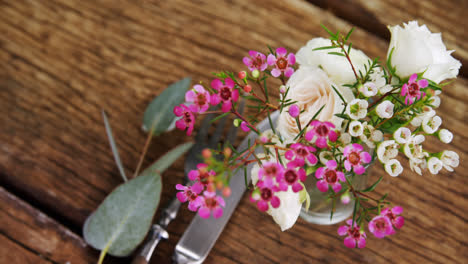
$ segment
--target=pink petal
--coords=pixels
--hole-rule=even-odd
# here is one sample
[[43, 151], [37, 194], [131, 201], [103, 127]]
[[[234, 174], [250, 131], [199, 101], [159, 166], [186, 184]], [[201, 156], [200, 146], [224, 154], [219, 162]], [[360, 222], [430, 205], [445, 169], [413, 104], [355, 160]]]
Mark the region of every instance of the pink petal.
[[312, 154], [308, 155], [307, 160], [311, 163], [309, 164], [313, 165], [317, 164], [318, 160], [316, 156]]
[[289, 78], [289, 77], [293, 75], [294, 71], [295, 70], [291, 67], [288, 67], [285, 71], [285, 77]]
[[411, 75], [408, 82], [411, 83], [415, 82], [415, 81], [417, 78], [418, 77], [416, 73], [415, 73]]
[[181, 130], [185, 130], [186, 126], [187, 128], [185, 121], [182, 119], [178, 119], [180, 120], [176, 121], [176, 127]]
[[212, 96], [211, 94], [210, 100], [210, 104], [216, 106], [214, 105], [218, 105], [221, 101], [221, 99], [219, 95], [217, 94], [213, 94]]
[[186, 134], [188, 136], [190, 136], [193, 131], [194, 127], [192, 123], [190, 126], [189, 124]]
[[197, 194], [201, 193], [202, 192], [204, 188], [203, 184], [199, 183], [201, 182], [195, 182], [197, 183], [193, 184], [191, 188], [192, 192], [196, 193]]
[[396, 218], [394, 222], [395, 227], [399, 229], [404, 225], [404, 218], [400, 216]]
[[243, 63], [247, 66], [248, 66], [249, 68], [252, 63], [252, 59], [248, 57], [244, 57], [243, 59]]
[[422, 88], [426, 88], [428, 85], [428, 81], [425, 79], [421, 79], [423, 80], [419, 80], [418, 83], [419, 87]]
[[273, 196], [270, 202], [273, 208], [278, 208], [280, 205], [280, 200], [277, 196]]
[[257, 206], [259, 210], [264, 212], [268, 210], [268, 203], [266, 201], [262, 200], [261, 200], [257, 202]]
[[242, 121], [241, 126], [240, 124], [241, 129], [245, 132], [249, 132], [250, 130], [250, 129], [245, 121]]
[[344, 245], [349, 248], [355, 248], [356, 246], [356, 240], [355, 240], [351, 237], [349, 236], [345, 238], [344, 241]]
[[192, 87], [199, 93], [204, 93], [206, 92], [203, 86], [199, 84], [195, 85]]
[[349, 227], [347, 226], [340, 226], [338, 229], [338, 234], [341, 236], [346, 235], [349, 229]]
[[290, 106], [289, 109], [289, 113], [291, 116], [292, 117], [297, 117], [299, 115], [300, 111], [299, 107], [297, 106], [299, 105], [294, 104]]
[[335, 169], [337, 166], [337, 162], [334, 160], [328, 160], [326, 164], [327, 168], [331, 169]]
[[367, 152], [361, 152], [360, 157], [363, 162], [368, 163], [370, 162], [372, 158], [370, 154]]
[[276, 62], [276, 58], [273, 54], [269, 54], [267, 58], [267, 61], [268, 65], [274, 65]]
[[255, 58], [258, 53], [257, 51], [252, 50], [251, 49], [248, 53], [250, 57]]
[[301, 170], [300, 168], [298, 172], [299, 178], [300, 180], [304, 182], [306, 180], [307, 176], [306, 172], [302, 167]]
[[318, 137], [315, 143], [318, 146], [316, 147], [322, 148], [326, 148], [327, 146], [327, 139], [324, 137]]
[[343, 152], [344, 156], [348, 156], [350, 153], [352, 149], [352, 145], [350, 145], [346, 146], [343, 150]]
[[206, 104], [204, 105], [200, 108], [199, 113], [202, 113], [208, 110], [209, 106], [210, 105]]
[[281, 75], [281, 71], [279, 69], [275, 68], [271, 71], [271, 73], [273, 77], [277, 77]]
[[181, 107], [177, 106], [175, 106], [173, 110], [173, 112], [177, 117], [178, 115], [178, 117], [183, 115], [184, 111]]
[[220, 88], [224, 86], [221, 80], [217, 79], [214, 79], [211, 83], [212, 88], [218, 91], [219, 91]]
[[399, 215], [403, 212], [403, 208], [399, 206], [396, 206], [392, 208], [391, 211], [393, 214], [398, 215]]
[[230, 88], [232, 89], [233, 87], [234, 89], [235, 83], [231, 78], [226, 78], [225, 81], [225, 85]]
[[176, 198], [177, 197], [179, 201], [183, 203], [187, 201], [187, 197], [183, 192], [179, 192], [176, 194]]
[[365, 168], [361, 165], [358, 165], [354, 166], [354, 171], [357, 175], [361, 175], [365, 172]]
[[195, 113], [199, 111], [199, 107], [196, 105], [190, 105], [189, 108], [190, 111]]
[[313, 137], [315, 136], [315, 132], [312, 130], [308, 131], [305, 135], [305, 139], [308, 141], [312, 141]]
[[297, 182], [293, 184], [292, 187], [293, 192], [298, 192], [302, 190], [303, 188], [303, 186], [299, 183]]
[[342, 187], [340, 183], [336, 183], [332, 185], [332, 188], [336, 194], [337, 193], [342, 189]]
[[197, 96], [195, 92], [192, 90], [190, 90], [186, 92], [185, 96], [185, 100], [188, 102], [194, 102]]
[[322, 179], [323, 177], [323, 176], [325, 169], [324, 167], [321, 167], [317, 169], [315, 173], [316, 178], [318, 179]]
[[185, 190], [187, 187], [180, 184], [178, 184], [174, 187], [178, 190]]
[[353, 144], [352, 145], [352, 146], [355, 150], [359, 152], [363, 150], [363, 149], [362, 145], [355, 143]]
[[342, 182], [346, 181], [346, 180], [345, 176], [343, 172], [338, 171], [336, 172], [337, 176], [337, 177], [339, 181], [344, 181]]
[[407, 84], [405, 84], [402, 86], [401, 93], [400, 95], [402, 96], [405, 96], [407, 92]]
[[352, 167], [351, 163], [347, 160], [344, 161], [344, 166], [347, 171], [351, 171]]
[[321, 180], [317, 182], [316, 185], [318, 189], [322, 192], [327, 192], [328, 190], [328, 184], [325, 180]]
[[210, 217], [210, 210], [206, 207], [201, 207], [198, 211], [198, 212], [200, 216], [201, 217], [206, 219]]
[[276, 49], [277, 56], [283, 56], [287, 54], [287, 50], [283, 47], [280, 47]]
[[233, 90], [231, 94], [231, 97], [233, 102], [237, 102], [239, 97], [239, 93], [237, 89], [235, 90]]
[[358, 241], [357, 246], [358, 244], [358, 248], [364, 248], [366, 246], [366, 242], [365, 238], [361, 237]]
[[222, 111], [225, 113], [230, 111], [232, 106], [230, 101], [225, 101], [222, 105]]
[[[265, 71], [265, 70], [268, 66], [268, 65], [266, 62], [262, 64], [259, 70], [261, 71]], [[265, 58], [262, 59], [265, 60]]]
[[294, 151], [292, 150], [288, 150], [285, 154], [285, 158], [289, 160], [293, 160], [292, 159], [294, 156]]
[[287, 58], [288, 60], [288, 62], [290, 65], [294, 65], [296, 63], [296, 59], [294, 54], [292, 53], [290, 53]]
[[223, 214], [223, 209], [220, 207], [218, 207], [214, 209], [213, 212], [213, 216], [215, 219], [220, 218]]

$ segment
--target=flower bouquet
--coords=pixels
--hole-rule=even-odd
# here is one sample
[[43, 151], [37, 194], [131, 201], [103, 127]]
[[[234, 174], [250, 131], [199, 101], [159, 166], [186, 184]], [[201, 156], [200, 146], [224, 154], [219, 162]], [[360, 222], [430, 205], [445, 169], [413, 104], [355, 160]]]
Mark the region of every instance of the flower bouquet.
[[[403, 208], [391, 204], [386, 195], [377, 198], [372, 192], [385, 175], [366, 188], [359, 187], [354, 183], [365, 174], [369, 164], [375, 160], [382, 164], [389, 176], [396, 177], [403, 173], [402, 158], [405, 157], [412, 170], [419, 174], [426, 169], [435, 175], [443, 168], [449, 171], [458, 166], [459, 158], [455, 152], [448, 150], [432, 153], [422, 147], [427, 136], [438, 137], [443, 143], [450, 143], [453, 136], [449, 130], [440, 128], [442, 120], [434, 111], [440, 104], [440, 93], [447, 84], [444, 80], [456, 77], [461, 64], [450, 55], [452, 51], [447, 51], [440, 35], [431, 33], [426, 26], [413, 21], [404, 25], [389, 27], [392, 35], [386, 61], [371, 59], [361, 51], [353, 48], [350, 39], [353, 28], [347, 34], [335, 33], [324, 27], [330, 39], [316, 38], [311, 40], [294, 55], [284, 48], [270, 49], [267, 55], [257, 51], [251, 51], [242, 60], [249, 70], [236, 73], [225, 71], [217, 73], [209, 85], [197, 84], [185, 94], [185, 103], [174, 108], [174, 114], [180, 118], [175, 126], [191, 135], [197, 118], [206, 114], [235, 115], [234, 124], [246, 132], [251, 131], [259, 136], [243, 150], [235, 149], [229, 142], [217, 149], [205, 149], [201, 154], [205, 161], [187, 175], [193, 182], [186, 186], [177, 184], [179, 201], [188, 202], [190, 210], [197, 211], [202, 218], [221, 217], [225, 203], [222, 196], [230, 196], [229, 181], [236, 170], [245, 170], [252, 163], [250, 197], [260, 210], [269, 213], [284, 231], [296, 222], [303, 205], [306, 209], [311, 201], [305, 185], [307, 178], [314, 177], [314, 188], [326, 195], [327, 201], [331, 203], [330, 214], [331, 219], [337, 203], [346, 204], [353, 202], [352, 213], [344, 226], [338, 227], [338, 235], [345, 236], [344, 243], [349, 248], [365, 248], [367, 230], [380, 239], [393, 234], [404, 225]], [[241, 99], [249, 102], [250, 113], [242, 115], [235, 109]], [[270, 120], [271, 130], [259, 131], [256, 126], [264, 116]], [[278, 114], [276, 126], [271, 120], [273, 113]], [[271, 96], [279, 91], [279, 99]], [[272, 88], [269, 79], [277, 83]]]

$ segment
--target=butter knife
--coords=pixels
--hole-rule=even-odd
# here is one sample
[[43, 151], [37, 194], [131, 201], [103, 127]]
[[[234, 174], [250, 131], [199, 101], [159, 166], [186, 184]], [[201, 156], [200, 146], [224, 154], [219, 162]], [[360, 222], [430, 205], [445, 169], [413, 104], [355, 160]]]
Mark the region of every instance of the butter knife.
[[[203, 262], [214, 245], [231, 216], [246, 189], [246, 185], [243, 170], [239, 170], [236, 174], [232, 176], [230, 183], [230, 187], [232, 191], [231, 195], [225, 199], [226, 203], [222, 217], [215, 219], [214, 218], [204, 219], [197, 215], [194, 218], [176, 246], [172, 261], [177, 264], [198, 264]], [[251, 132], [243, 141], [238, 149], [243, 150], [247, 148], [250, 140], [251, 145], [257, 136], [254, 132]], [[260, 132], [270, 128], [268, 118], [259, 123], [257, 127]], [[280, 113], [276, 112], [271, 115], [271, 119], [275, 123]], [[247, 167], [247, 172], [248, 182], [250, 182], [250, 173], [253, 163]]]

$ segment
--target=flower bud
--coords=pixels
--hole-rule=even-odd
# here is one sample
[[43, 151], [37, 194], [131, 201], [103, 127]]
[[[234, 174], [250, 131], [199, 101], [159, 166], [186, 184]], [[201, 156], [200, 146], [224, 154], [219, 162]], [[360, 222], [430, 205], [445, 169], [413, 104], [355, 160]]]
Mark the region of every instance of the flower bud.
[[207, 191], [210, 192], [215, 192], [216, 188], [215, 190], [215, 185], [212, 183], [211, 183], [207, 185]]
[[244, 92], [249, 93], [251, 92], [252, 88], [250, 85], [245, 85], [243, 88]]
[[233, 120], [233, 124], [235, 127], [239, 127], [242, 121], [243, 120], [236, 118], [238, 119], [235, 119]]
[[350, 202], [351, 198], [349, 194], [349, 192], [344, 193], [341, 197], [341, 202], [344, 204], [348, 204]]
[[289, 112], [290, 116], [295, 118], [295, 117], [299, 116], [300, 111], [299, 107], [295, 104], [291, 105], [289, 108]]
[[246, 72], [244, 71], [240, 71], [238, 74], [238, 78], [243, 79], [246, 77]]
[[428, 170], [429, 170], [431, 174], [438, 174], [441, 169], [442, 169], [443, 165], [442, 161], [438, 158], [436, 157], [432, 157], [427, 160], [427, 164]]
[[226, 148], [225, 147], [224, 152], [225, 157], [230, 157], [232, 153], [232, 150], [230, 148]]
[[231, 194], [232, 193], [231, 188], [226, 186], [225, 188], [224, 186], [222, 193], [224, 197], [229, 197]]
[[279, 92], [283, 94], [286, 92], [286, 88], [285, 85], [281, 85], [279, 89]]
[[251, 73], [253, 78], [258, 78], [260, 74], [259, 70], [255, 69], [257, 70], [252, 71], [252, 73]]
[[438, 133], [438, 138], [439, 138], [441, 142], [446, 143], [450, 143], [452, 141], [453, 137], [453, 135], [449, 130], [445, 129], [440, 129]]
[[221, 189], [225, 186], [224, 185], [222, 181], [218, 181], [217, 183], [216, 181], [216, 187], [217, 189]]
[[211, 150], [207, 148], [206, 148], [202, 150], [202, 157], [206, 159], [209, 159], [212, 155]]

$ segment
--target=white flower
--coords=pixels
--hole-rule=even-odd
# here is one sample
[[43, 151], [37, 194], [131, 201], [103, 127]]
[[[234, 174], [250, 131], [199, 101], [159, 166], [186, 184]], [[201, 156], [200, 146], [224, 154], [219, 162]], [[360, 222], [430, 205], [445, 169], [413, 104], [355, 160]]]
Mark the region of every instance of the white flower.
[[377, 149], [377, 156], [380, 161], [385, 164], [392, 159], [393, 159], [398, 155], [398, 151], [399, 145], [393, 140], [386, 140], [379, 144], [378, 148]]
[[383, 140], [383, 132], [379, 130], [374, 130], [371, 134], [371, 140], [375, 142], [379, 142]]
[[436, 132], [442, 123], [442, 119], [438, 116], [435, 115], [435, 111], [432, 111], [427, 114], [424, 117], [421, 124], [424, 131], [425, 132], [429, 134], [432, 134]]
[[352, 121], [349, 126], [349, 134], [354, 137], [357, 137], [362, 135], [363, 133], [363, 125], [358, 121]]
[[367, 113], [368, 103], [366, 100], [358, 99], [353, 99], [348, 105], [346, 109], [346, 113], [350, 116], [351, 119], [362, 119], [366, 117]]
[[359, 88], [361, 89], [359, 89], [362, 94], [367, 97], [371, 97], [376, 95], [378, 91], [378, 89], [375, 83], [371, 82], [368, 82]]
[[388, 58], [393, 48], [391, 60], [391, 65], [396, 67], [396, 73], [401, 77], [409, 77], [411, 74], [424, 72], [423, 77], [438, 83], [446, 79], [453, 78], [457, 76], [461, 66], [460, 62], [451, 56], [452, 51], [447, 51], [441, 37], [440, 33], [435, 34], [430, 32], [425, 25], [419, 26], [415, 20], [404, 24], [404, 29], [398, 25], [388, 28], [391, 32], [391, 39], [387, 56]]
[[350, 144], [352, 139], [350, 134], [348, 133], [342, 133], [340, 136], [339, 140], [344, 144], [342, 145], [346, 145]]
[[430, 107], [424, 107], [422, 113], [418, 114], [412, 119], [410, 123], [414, 126], [417, 127], [421, 126], [423, 120], [426, 115], [432, 115], [433, 112], [435, 115], [435, 111]]
[[371, 124], [370, 126], [367, 122], [363, 122], [365, 123], [362, 123], [363, 128], [363, 132], [360, 136], [360, 139], [370, 148], [375, 148], [375, 143], [373, 142], [378, 142], [382, 140], [383, 138], [383, 133], [379, 130], [375, 130], [375, 129]]
[[392, 90], [392, 86], [389, 84], [387, 84], [387, 82], [384, 76], [384, 74], [381, 68], [374, 68], [373, 73], [372, 73], [369, 75], [370, 79], [376, 86], [378, 90], [378, 93], [383, 95], [384, 94], [391, 91]]
[[382, 118], [390, 118], [393, 116], [393, 112], [394, 104], [391, 102], [387, 100], [385, 100], [376, 107], [376, 111], [378, 116]]
[[385, 163], [385, 171], [391, 176], [395, 177], [399, 175], [403, 172], [403, 168], [400, 163], [397, 159], [392, 159]]
[[452, 172], [453, 170], [453, 168], [458, 167], [459, 163], [459, 157], [457, 153], [453, 151], [452, 151], [447, 150], [442, 152], [441, 158], [440, 158], [443, 164], [443, 167], [447, 170]]
[[321, 153], [320, 151], [319, 158], [320, 162], [325, 165], [328, 161], [333, 159], [333, 153], [329, 151], [322, 151]]
[[440, 106], [441, 100], [439, 96], [435, 95], [429, 98], [429, 103], [432, 107], [437, 108]]
[[438, 133], [438, 138], [439, 138], [441, 142], [445, 143], [449, 143], [451, 142], [453, 138], [453, 133], [446, 129], [440, 129]]
[[441, 169], [442, 169], [443, 165], [442, 161], [436, 157], [432, 157], [427, 160], [427, 166], [430, 173], [434, 174], [438, 174]]
[[400, 144], [405, 144], [407, 141], [411, 136], [411, 130], [405, 127], [400, 127], [394, 132], [393, 137], [397, 143], [398, 142]]
[[428, 152], [424, 152], [421, 144], [424, 142], [425, 138], [423, 135], [413, 135], [409, 138], [408, 138], [403, 148], [404, 152], [404, 153], [409, 159], [413, 160], [417, 163], [429, 156]]
[[[328, 54], [330, 52], [341, 52], [341, 48], [322, 50], [313, 50], [316, 48], [332, 45], [330, 39], [320, 38], [315, 38], [310, 41], [296, 53], [296, 59], [300, 66], [311, 66], [317, 68], [319, 67], [323, 69], [334, 82], [338, 84], [355, 84], [356, 79], [350, 64], [345, 57]], [[366, 65], [370, 59], [361, 51], [352, 48], [350, 52], [350, 58], [354, 66], [357, 73], [360, 71], [364, 73], [365, 69], [364, 65]], [[344, 49], [348, 49], [346, 45]]]
[[[300, 197], [300, 192], [294, 193], [290, 186], [287, 191], [276, 192], [275, 194], [280, 200], [280, 205], [277, 209], [270, 207], [267, 213], [271, 215], [273, 219], [280, 227], [282, 231], [291, 228], [297, 220], [301, 210], [302, 205]], [[251, 170], [251, 178], [254, 185], [258, 182], [258, 175], [260, 168], [258, 164], [255, 164]], [[266, 157], [262, 154], [259, 154], [259, 158]]]
[[415, 160], [411, 159], [409, 160], [410, 168], [410, 169], [420, 175], [422, 175], [422, 170], [427, 168], [427, 164], [426, 159], [419, 160]]
[[[303, 111], [299, 117], [302, 126], [303, 128], [324, 104], [325, 106], [317, 117], [318, 120], [332, 122], [339, 130], [342, 120], [334, 114], [341, 113], [344, 108], [343, 102], [331, 86], [334, 86], [347, 102], [351, 101], [354, 97], [353, 93], [349, 88], [336, 85], [329, 78], [321, 69], [310, 67], [300, 67], [291, 77], [288, 81], [289, 90], [287, 98], [295, 101], [301, 111]], [[285, 139], [294, 139], [299, 132], [295, 118], [291, 117], [287, 111], [283, 111], [280, 115], [278, 122], [278, 130]]]

